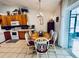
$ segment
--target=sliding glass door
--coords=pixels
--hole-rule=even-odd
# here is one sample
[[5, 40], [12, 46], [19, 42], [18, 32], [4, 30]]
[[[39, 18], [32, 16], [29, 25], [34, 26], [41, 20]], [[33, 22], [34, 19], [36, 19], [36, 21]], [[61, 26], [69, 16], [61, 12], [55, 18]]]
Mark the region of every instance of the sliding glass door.
[[76, 27], [76, 37], [79, 37], [79, 15], [77, 15]]
[[[69, 39], [68, 44], [69, 42], [68, 47], [71, 48], [72, 48], [73, 44], [74, 41], [77, 40], [79, 39], [79, 11], [79, 7], [77, 8], [76, 8], [70, 11], [70, 19], [69, 32]], [[77, 38], [78, 38], [78, 39], [77, 39]]]
[[70, 17], [70, 22], [69, 35], [69, 48], [72, 47], [74, 38], [75, 38], [76, 32], [75, 34], [76, 28], [76, 22], [77, 16], [75, 15], [73, 16]]

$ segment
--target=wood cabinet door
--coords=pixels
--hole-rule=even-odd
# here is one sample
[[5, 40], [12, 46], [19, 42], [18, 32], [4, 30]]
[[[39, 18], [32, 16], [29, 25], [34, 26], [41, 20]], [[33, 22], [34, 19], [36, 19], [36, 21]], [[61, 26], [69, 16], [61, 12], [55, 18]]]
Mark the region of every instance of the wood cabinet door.
[[22, 39], [24, 40], [25, 39], [25, 35], [26, 31], [20, 31], [18, 32], [19, 36], [19, 39], [23, 40]]
[[11, 26], [11, 21], [12, 17], [11, 16], [7, 16], [6, 18], [7, 22], [7, 25], [10, 26]]
[[2, 16], [2, 26], [8, 26], [7, 20], [7, 16]]
[[0, 16], [0, 23], [2, 26], [2, 16]]
[[22, 25], [22, 20], [21, 15], [17, 15], [17, 19], [18, 19], [20, 25]]
[[11, 40], [11, 37], [10, 32], [4, 32], [5, 40], [5, 41], [10, 40]]
[[27, 25], [27, 15], [22, 15], [22, 25]]

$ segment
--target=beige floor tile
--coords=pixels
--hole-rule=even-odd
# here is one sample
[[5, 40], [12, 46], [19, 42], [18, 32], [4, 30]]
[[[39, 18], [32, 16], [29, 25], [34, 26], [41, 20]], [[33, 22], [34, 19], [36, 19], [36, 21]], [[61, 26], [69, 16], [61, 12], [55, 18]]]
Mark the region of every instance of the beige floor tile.
[[17, 58], [24, 58], [25, 56], [25, 54], [18, 54]]
[[5, 55], [1, 57], [4, 58], [9, 58], [11, 55], [11, 53], [5, 53]]
[[14, 53], [4, 53], [6, 54], [1, 57], [3, 58], [16, 58], [18, 54]]
[[56, 54], [52, 52], [47, 54], [50, 56], [51, 55], [56, 55]]
[[0, 53], [0, 58], [2, 58], [5, 54], [6, 53]]
[[22, 49], [16, 49], [16, 53], [20, 53]]
[[47, 57], [49, 58], [58, 58], [54, 55], [50, 55], [50, 56]]
[[65, 56], [65, 58], [74, 58], [71, 56]]
[[6, 48], [2, 48], [0, 51], [1, 52], [6, 52]]
[[25, 55], [25, 58], [32, 58], [34, 56], [30, 55]]
[[56, 55], [58, 59], [59, 58], [65, 58], [65, 56], [63, 55]]
[[16, 53], [12, 53], [7, 57], [10, 58], [15, 58], [19, 55]]
[[36, 53], [35, 55], [31, 56], [34, 58], [38, 58]]
[[[0, 57], [7, 58], [17, 58], [15, 57], [20, 58], [37, 58], [37, 55], [35, 54], [31, 54], [32, 52], [34, 51], [30, 48], [29, 52], [27, 49], [27, 45], [25, 40], [20, 40], [15, 43], [5, 43], [5, 42], [1, 44], [0, 51]], [[48, 53], [49, 58], [54, 58], [59, 57], [57, 58], [61, 57], [59, 58], [67, 57], [67, 58], [71, 57], [68, 53], [67, 51], [66, 53], [66, 50], [59, 47], [56, 47], [56, 55], [53, 48], [51, 48], [53, 47], [49, 48]], [[42, 56], [42, 58], [46, 58], [46, 56]], [[29, 53], [31, 53], [27, 55], [27, 52]], [[61, 52], [62, 52], [62, 53], [61, 54]]]
[[22, 49], [20, 53], [24, 53], [27, 54], [27, 49]]

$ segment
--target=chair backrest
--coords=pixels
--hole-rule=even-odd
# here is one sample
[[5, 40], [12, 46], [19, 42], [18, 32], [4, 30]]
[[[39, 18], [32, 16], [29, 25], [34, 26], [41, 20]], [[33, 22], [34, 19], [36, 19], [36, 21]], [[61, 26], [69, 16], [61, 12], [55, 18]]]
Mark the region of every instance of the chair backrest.
[[28, 40], [29, 42], [29, 35], [26, 31], [25, 35], [25, 39], [27, 43], [28, 44], [29, 44]]
[[54, 42], [54, 45], [57, 39], [57, 32], [54, 32], [53, 38]]
[[50, 32], [51, 36], [55, 35], [54, 34], [54, 31], [52, 29]]
[[28, 33], [25, 33], [25, 37], [27, 45], [29, 46], [33, 46], [34, 45], [34, 41], [32, 41]]
[[[35, 47], [37, 51], [37, 52], [42, 53], [43, 53], [47, 52], [48, 48], [48, 41], [47, 40], [43, 40], [42, 37], [40, 40], [39, 38], [36, 42], [35, 40]], [[45, 38], [44, 37], [44, 39], [45, 39]]]
[[55, 44], [55, 43], [57, 39], [57, 32], [56, 32], [52, 30], [50, 31], [51, 37], [51, 41], [49, 41], [53, 43], [51, 44]]

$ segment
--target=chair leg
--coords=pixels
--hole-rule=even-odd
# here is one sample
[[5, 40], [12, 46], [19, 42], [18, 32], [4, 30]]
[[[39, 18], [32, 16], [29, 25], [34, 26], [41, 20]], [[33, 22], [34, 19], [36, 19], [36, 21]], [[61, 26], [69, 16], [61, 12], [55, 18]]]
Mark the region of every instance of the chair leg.
[[56, 54], [56, 46], [54, 44], [54, 51]]
[[29, 53], [29, 47], [27, 47], [27, 56]]
[[39, 58], [39, 53], [37, 51], [37, 58]]
[[56, 53], [56, 46], [54, 45], [51, 46], [54, 48], [54, 52]]
[[48, 59], [48, 52], [46, 52], [46, 56]]

